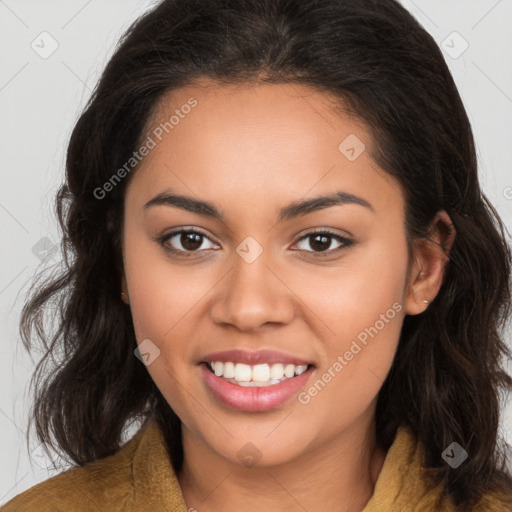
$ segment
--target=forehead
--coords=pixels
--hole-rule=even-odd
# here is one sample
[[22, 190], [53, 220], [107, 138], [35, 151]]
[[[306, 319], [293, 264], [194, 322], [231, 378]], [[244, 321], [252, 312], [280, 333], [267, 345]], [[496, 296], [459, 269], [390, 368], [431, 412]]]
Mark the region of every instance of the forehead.
[[167, 94], [157, 106], [147, 125], [145, 137], [151, 137], [155, 146], [139, 165], [133, 183], [144, 197], [157, 194], [170, 187], [188, 195], [205, 196], [223, 202], [245, 201], [261, 205], [281, 198], [280, 203], [309, 195], [313, 196], [342, 189], [349, 193], [364, 194], [383, 209], [401, 203], [402, 199], [398, 183], [378, 167], [370, 155], [375, 148], [371, 133], [362, 121], [343, 112], [341, 101], [310, 86], [291, 84], [224, 85], [205, 82], [173, 90]]

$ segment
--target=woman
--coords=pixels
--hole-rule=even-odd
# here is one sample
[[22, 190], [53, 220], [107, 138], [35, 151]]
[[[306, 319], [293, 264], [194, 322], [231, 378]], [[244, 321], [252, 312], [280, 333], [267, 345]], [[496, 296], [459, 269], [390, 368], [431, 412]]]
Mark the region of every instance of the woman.
[[[138, 510], [396, 511], [511, 511], [512, 481], [498, 436], [500, 390], [509, 390], [512, 380], [501, 364], [510, 354], [499, 333], [510, 314], [510, 255], [501, 220], [480, 189], [472, 131], [457, 89], [435, 41], [395, 0], [321, 0], [314, 2], [283, 0], [166, 0], [134, 23], [126, 33], [73, 132], [67, 153], [67, 179], [57, 197], [67, 269], [35, 290], [24, 310], [21, 329], [28, 347], [33, 328], [49, 348], [34, 378], [36, 389], [34, 416], [39, 439], [51, 442], [77, 466], [26, 491], [4, 506], [3, 510]], [[61, 306], [57, 333], [46, 333], [41, 315], [55, 299]], [[126, 425], [140, 420], [141, 430], [124, 446], [121, 440]], [[50, 373], [49, 361], [59, 351], [63, 363]]]

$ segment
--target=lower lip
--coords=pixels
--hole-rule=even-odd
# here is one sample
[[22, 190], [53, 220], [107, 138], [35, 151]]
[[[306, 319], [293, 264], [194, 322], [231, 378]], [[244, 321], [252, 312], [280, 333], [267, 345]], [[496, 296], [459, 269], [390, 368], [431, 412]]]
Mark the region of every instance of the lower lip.
[[207, 386], [212, 393], [220, 402], [229, 407], [240, 410], [253, 412], [257, 412], [270, 410], [283, 404], [299, 391], [304, 386], [311, 375], [314, 368], [311, 366], [302, 374], [286, 380], [278, 384], [261, 387], [244, 387], [228, 382], [222, 378], [217, 376], [208, 369], [206, 363], [201, 363], [201, 368], [202, 374]]

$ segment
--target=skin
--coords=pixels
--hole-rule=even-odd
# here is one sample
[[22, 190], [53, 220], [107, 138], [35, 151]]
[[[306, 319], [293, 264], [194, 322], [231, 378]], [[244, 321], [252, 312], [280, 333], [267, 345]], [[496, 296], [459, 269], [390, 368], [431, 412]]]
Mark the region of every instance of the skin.
[[[151, 128], [166, 120], [192, 96], [199, 104], [165, 136], [141, 163], [126, 189], [123, 245], [125, 301], [130, 304], [138, 343], [149, 338], [162, 352], [146, 369], [183, 423], [184, 468], [178, 476], [187, 505], [201, 511], [360, 511], [372, 496], [386, 453], [376, 447], [374, 414], [377, 396], [394, 359], [404, 315], [422, 313], [439, 291], [447, 258], [442, 249], [449, 250], [453, 241], [442, 225], [452, 223], [444, 211], [435, 218], [434, 244], [419, 240], [409, 261], [404, 223], [404, 199], [400, 185], [371, 159], [372, 137], [361, 121], [334, 111], [331, 97], [308, 86], [266, 84], [235, 86], [197, 83], [168, 93], [150, 123]], [[266, 412], [239, 412], [218, 402], [204, 385], [198, 363], [207, 353], [236, 348], [252, 351], [270, 349], [296, 355], [317, 366], [306, 387], [310, 387], [348, 349], [359, 333], [374, 324], [397, 302], [402, 308], [326, 386], [305, 405], [294, 397], [281, 406]], [[357, 204], [336, 205], [278, 223], [278, 211], [289, 203], [332, 193], [341, 189], [369, 202], [374, 211]], [[224, 222], [166, 204], [144, 209], [146, 202], [170, 188], [177, 193], [214, 203], [225, 215]], [[154, 238], [191, 226], [206, 233], [190, 258], [168, 253]], [[318, 250], [313, 236], [300, 240], [305, 234], [324, 227], [355, 242], [348, 248], [333, 237], [324, 242], [325, 251]], [[350, 134], [355, 134], [367, 148], [352, 162], [337, 147]], [[264, 250], [250, 265], [235, 250], [250, 235]], [[246, 467], [236, 454], [248, 441], [255, 445], [261, 457], [254, 467]], [[187, 253], [178, 235], [164, 244]]]

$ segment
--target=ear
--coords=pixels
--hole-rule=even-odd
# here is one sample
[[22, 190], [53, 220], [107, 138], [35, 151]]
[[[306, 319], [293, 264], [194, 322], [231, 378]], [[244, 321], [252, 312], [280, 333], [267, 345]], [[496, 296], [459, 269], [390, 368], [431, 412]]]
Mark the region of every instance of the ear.
[[408, 277], [408, 283], [405, 298], [405, 314], [414, 315], [419, 314], [426, 310], [429, 305], [426, 301], [432, 303], [443, 283], [445, 267], [449, 260], [449, 254], [455, 238], [456, 233], [451, 220], [444, 210], [437, 213], [430, 226], [428, 238], [419, 238], [414, 241], [413, 258]]

